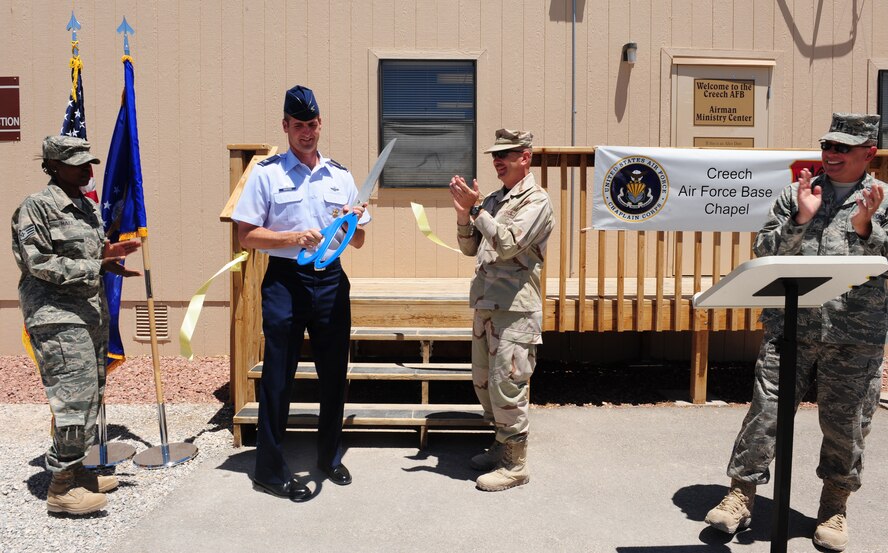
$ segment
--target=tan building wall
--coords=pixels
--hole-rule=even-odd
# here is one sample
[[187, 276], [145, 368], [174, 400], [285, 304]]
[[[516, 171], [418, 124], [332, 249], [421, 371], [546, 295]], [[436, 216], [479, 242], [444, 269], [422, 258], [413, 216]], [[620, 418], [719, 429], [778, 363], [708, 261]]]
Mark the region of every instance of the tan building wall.
[[[79, 34], [90, 141], [104, 159], [120, 101], [122, 37], [114, 32], [124, 15], [137, 33], [129, 39], [136, 73], [136, 92], [155, 299], [170, 306], [171, 342], [162, 345], [162, 354], [177, 353], [176, 336], [187, 301], [199, 285], [228, 259], [229, 228], [217, 220], [228, 193], [227, 143], [264, 143], [287, 147], [280, 124], [283, 92], [297, 82], [312, 87], [318, 96], [324, 122], [321, 150], [350, 168], [359, 182], [377, 155], [379, 58], [477, 59], [478, 144], [485, 147], [495, 129], [502, 126], [532, 129], [537, 145], [563, 146], [571, 144], [571, 0], [528, 0], [182, 1], [126, 0], [113, 3], [80, 0], [73, 6], [83, 27]], [[576, 0], [576, 145], [621, 144], [669, 147], [672, 139], [672, 77], [677, 57], [766, 60], [773, 65], [769, 105], [772, 147], [810, 147], [827, 126], [831, 111], [876, 111], [876, 70], [888, 68], [888, 37], [876, 24], [888, 20], [888, 3], [839, 0], [789, 3], [779, 0]], [[7, 224], [19, 200], [44, 186], [46, 179], [35, 160], [42, 136], [57, 133], [69, 92], [70, 4], [45, 0], [0, 0], [0, 75], [21, 77], [22, 142], [0, 142], [0, 220]], [[381, 190], [371, 206], [374, 217], [365, 248], [343, 256], [351, 277], [470, 277], [473, 261], [432, 245], [416, 229], [408, 202], [417, 201], [428, 207], [431, 224], [446, 239], [452, 238], [455, 220], [446, 190]], [[212, 287], [194, 345], [198, 354], [228, 353], [227, 281]], [[16, 294], [17, 271], [7, 246], [0, 254], [9, 269], [0, 273], [0, 354], [19, 354], [20, 316]], [[133, 306], [146, 296], [142, 280], [125, 283], [121, 332], [126, 340], [135, 333]], [[485, 192], [498, 187], [487, 156], [477, 153], [478, 175]], [[638, 43], [637, 63], [631, 68], [619, 60], [624, 42]], [[129, 354], [147, 353], [147, 346], [126, 342]], [[549, 260], [557, 264], [557, 247]]]

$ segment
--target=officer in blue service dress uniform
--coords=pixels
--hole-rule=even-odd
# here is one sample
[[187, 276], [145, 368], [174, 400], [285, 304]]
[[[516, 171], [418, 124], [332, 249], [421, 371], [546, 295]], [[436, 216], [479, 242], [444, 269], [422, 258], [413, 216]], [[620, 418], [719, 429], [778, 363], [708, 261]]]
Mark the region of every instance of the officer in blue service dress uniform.
[[[289, 150], [258, 163], [249, 177], [232, 217], [237, 222], [239, 241], [243, 247], [258, 249], [271, 256], [262, 285], [262, 309], [265, 343], [262, 378], [260, 384], [258, 425], [254, 487], [258, 490], [299, 502], [309, 499], [312, 491], [295, 479], [283, 456], [282, 440], [287, 422], [292, 388], [305, 330], [309, 333], [320, 387], [320, 408], [318, 428], [318, 466], [334, 484], [351, 484], [351, 474], [342, 463], [341, 439], [351, 321], [348, 279], [338, 259], [319, 271], [313, 264], [299, 265], [295, 259], [303, 248], [312, 254], [324, 238], [320, 232], [342, 214], [354, 211], [360, 220], [350, 244], [360, 249], [364, 242], [363, 225], [371, 220], [365, 204], [356, 205], [358, 191], [351, 175], [345, 167], [319, 153], [318, 146], [322, 122], [313, 92], [301, 85], [286, 92], [282, 127], [288, 138]], [[339, 246], [335, 239], [325, 256]]]

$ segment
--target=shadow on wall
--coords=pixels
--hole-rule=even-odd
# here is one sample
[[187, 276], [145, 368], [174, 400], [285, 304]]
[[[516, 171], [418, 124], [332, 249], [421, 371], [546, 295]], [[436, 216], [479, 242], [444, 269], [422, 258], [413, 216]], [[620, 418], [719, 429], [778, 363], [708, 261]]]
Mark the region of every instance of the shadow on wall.
[[[815, 19], [810, 39], [810, 43], [806, 42], [799, 28], [796, 24], [791, 10], [787, 5], [786, 0], [778, 0], [777, 4], [800, 54], [809, 59], [809, 66], [815, 59], [837, 59], [843, 57], [852, 51], [856, 41], [859, 22], [862, 16], [858, 8], [858, 0], [852, 0], [852, 15], [851, 26], [848, 32], [849, 39], [840, 43], [817, 45], [818, 36], [820, 29], [824, 0], [818, 0], [817, 5]], [[841, 29], [835, 29], [831, 31], [839, 38], [844, 34]]]
[[572, 10], [574, 2], [576, 3], [576, 19], [577, 23], [582, 22], [585, 11], [585, 0], [552, 0], [549, 7], [549, 17], [550, 21], [561, 21], [572, 22]]

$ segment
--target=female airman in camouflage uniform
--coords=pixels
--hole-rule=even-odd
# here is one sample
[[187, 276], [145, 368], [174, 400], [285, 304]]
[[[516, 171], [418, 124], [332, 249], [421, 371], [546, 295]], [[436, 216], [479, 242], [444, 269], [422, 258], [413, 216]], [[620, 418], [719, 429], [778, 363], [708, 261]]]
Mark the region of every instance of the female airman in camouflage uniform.
[[82, 194], [80, 188], [88, 184], [91, 176], [90, 164], [100, 163], [89, 151], [89, 143], [82, 139], [66, 136], [49, 136], [43, 142], [43, 169], [51, 178], [45, 190], [27, 197], [14, 214], [12, 220], [12, 250], [21, 274], [18, 289], [24, 320], [54, 418], [53, 441], [46, 455], [46, 465], [53, 475], [47, 495], [47, 507], [50, 512], [83, 514], [102, 509], [106, 504], [104, 493], [118, 486], [115, 477], [99, 477], [84, 470], [82, 461], [94, 440], [96, 417], [103, 396], [108, 328], [108, 314], [101, 277], [105, 269], [127, 277], [140, 273], [124, 269], [117, 262], [139, 247], [137, 239], [112, 245], [106, 242], [99, 210], [93, 201]]

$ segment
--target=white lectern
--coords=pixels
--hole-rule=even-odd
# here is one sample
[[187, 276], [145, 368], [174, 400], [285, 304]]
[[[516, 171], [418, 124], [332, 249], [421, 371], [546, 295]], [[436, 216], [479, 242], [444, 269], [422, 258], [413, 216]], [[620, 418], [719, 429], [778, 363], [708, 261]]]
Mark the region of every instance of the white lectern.
[[708, 290], [695, 294], [693, 298], [694, 308], [766, 307], [785, 308], [783, 342], [781, 350], [778, 389], [778, 410], [775, 459], [774, 498], [775, 505], [772, 531], [771, 552], [786, 552], [788, 535], [789, 504], [791, 484], [793, 427], [795, 410], [794, 398], [797, 358], [797, 320], [799, 307], [817, 307], [876, 276], [888, 271], [888, 260], [878, 256], [772, 256], [752, 260], [742, 264]]

